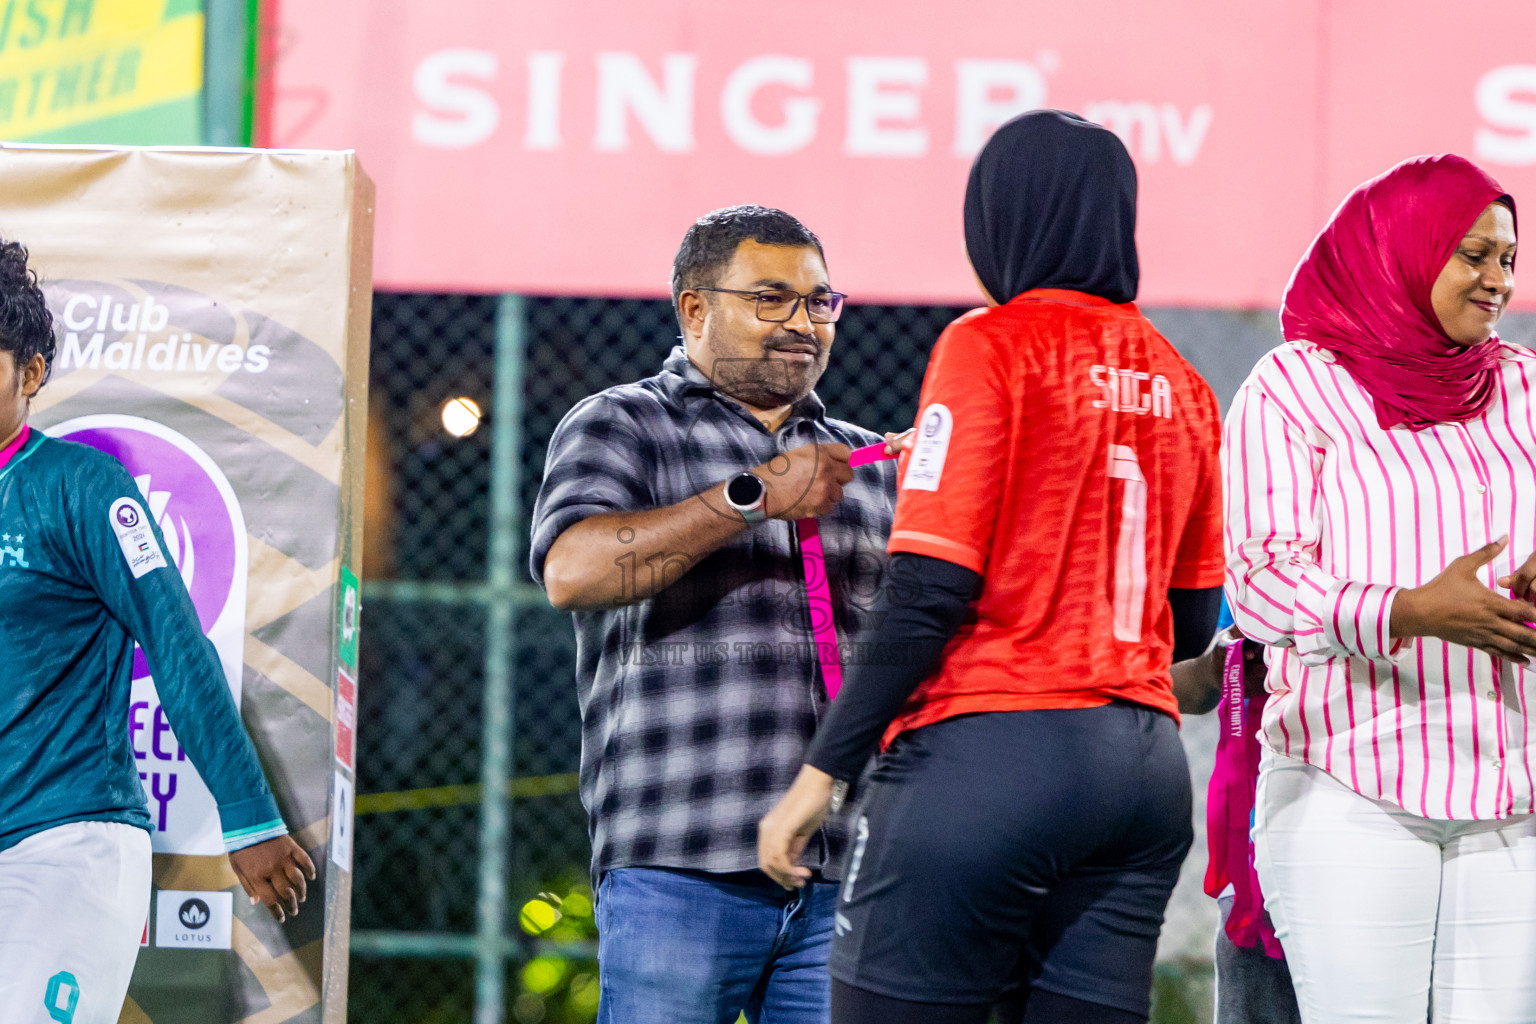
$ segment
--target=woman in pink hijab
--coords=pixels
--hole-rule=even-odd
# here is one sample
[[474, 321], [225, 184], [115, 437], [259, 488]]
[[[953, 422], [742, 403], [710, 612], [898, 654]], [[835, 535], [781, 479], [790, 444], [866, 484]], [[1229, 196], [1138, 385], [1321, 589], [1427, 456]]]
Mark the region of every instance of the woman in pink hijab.
[[1536, 695], [1533, 581], [1536, 577], [1536, 354], [1500, 341], [1493, 331], [1512, 294], [1516, 244], [1515, 202], [1485, 172], [1457, 156], [1412, 159], [1353, 191], [1294, 272], [1281, 315], [1286, 342], [1260, 361], [1229, 410], [1223, 455], [1227, 492], [1227, 592], [1239, 629], [1272, 650], [1253, 834], [1264, 901], [1286, 954], [1304, 1022], [1536, 1022], [1536, 751], [1528, 705]]

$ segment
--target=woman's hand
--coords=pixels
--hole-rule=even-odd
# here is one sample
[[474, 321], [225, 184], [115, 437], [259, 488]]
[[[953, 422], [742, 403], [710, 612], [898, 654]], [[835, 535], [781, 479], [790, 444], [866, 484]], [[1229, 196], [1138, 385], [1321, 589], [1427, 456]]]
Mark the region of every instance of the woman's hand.
[[911, 450], [915, 443], [915, 428], [909, 428], [901, 433], [889, 432], [885, 433], [885, 447], [887, 455], [897, 457]]
[[1204, 714], [1214, 709], [1219, 703], [1223, 688], [1227, 652], [1233, 644], [1243, 644], [1244, 696], [1249, 698], [1265, 694], [1267, 671], [1262, 645], [1246, 640], [1234, 624], [1217, 633], [1208, 649], [1202, 655], [1172, 665], [1173, 689], [1181, 714]]
[[286, 835], [231, 852], [228, 857], [239, 881], [253, 904], [264, 903], [277, 921], [284, 922], [287, 916], [297, 916], [300, 904], [307, 898], [307, 882], [316, 879], [316, 869], [311, 859], [292, 837]]
[[[1536, 622], [1536, 607], [1524, 600], [1513, 600], [1499, 596], [1480, 580], [1477, 573], [1507, 547], [1507, 536], [1452, 561], [1437, 577], [1420, 587], [1400, 591], [1393, 604], [1390, 627], [1392, 637], [1432, 636], [1448, 642], [1463, 645], [1523, 666], [1536, 656], [1536, 630], [1527, 624]], [[1518, 573], [1499, 579], [1500, 585], [1510, 585], [1515, 593], [1529, 595], [1532, 578], [1525, 575], [1529, 569], [1536, 577], [1536, 569], [1530, 558]]]
[[759, 823], [758, 836], [759, 867], [776, 882], [787, 889], [802, 888], [812, 873], [798, 863], [810, 836], [818, 829], [827, 816], [834, 780], [831, 776], [809, 765], [803, 765], [794, 783], [781, 799]]
[[1514, 574], [1498, 578], [1497, 584], [1510, 590], [1514, 599], [1528, 601], [1535, 599], [1536, 581], [1536, 553], [1532, 553]]

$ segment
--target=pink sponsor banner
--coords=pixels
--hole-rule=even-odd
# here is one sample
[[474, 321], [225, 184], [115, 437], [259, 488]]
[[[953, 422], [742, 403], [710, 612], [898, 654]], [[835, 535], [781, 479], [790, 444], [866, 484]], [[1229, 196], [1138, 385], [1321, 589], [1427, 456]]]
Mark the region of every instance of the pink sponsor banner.
[[1521, 41], [1536, 38], [1536, 8], [1502, 0], [1478, 12], [1497, 32], [1463, 31], [1427, 0], [1240, 5], [1208, 0], [1083, 5], [994, 0], [948, 5], [902, 0], [815, 4], [791, 0], [769, 9], [713, 0], [544, 0], [333, 0], [283, 4], [271, 134], [275, 146], [357, 149], [379, 182], [376, 281], [387, 288], [662, 296], [678, 239], [700, 212], [741, 201], [783, 207], [803, 220], [825, 240], [834, 285], [859, 300], [977, 301], [963, 246], [961, 203], [970, 158], [997, 122], [1028, 107], [1070, 108], [1109, 125], [1125, 137], [1140, 170], [1143, 303], [1253, 307], [1275, 306], [1297, 258], [1348, 187], [1411, 154], [1450, 150], [1480, 159], [1514, 191], [1536, 181], [1536, 50], [1522, 56]]

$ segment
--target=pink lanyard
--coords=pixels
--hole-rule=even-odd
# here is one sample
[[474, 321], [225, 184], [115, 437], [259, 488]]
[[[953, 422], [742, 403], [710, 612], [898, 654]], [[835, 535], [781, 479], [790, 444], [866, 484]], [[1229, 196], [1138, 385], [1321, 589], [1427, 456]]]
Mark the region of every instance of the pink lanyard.
[[[802, 559], [809, 615], [815, 645], [829, 699], [835, 699], [842, 686], [842, 671], [824, 551], [817, 518], [809, 517], [795, 521]], [[885, 442], [852, 450], [848, 465], [856, 467], [896, 457], [887, 453]]]

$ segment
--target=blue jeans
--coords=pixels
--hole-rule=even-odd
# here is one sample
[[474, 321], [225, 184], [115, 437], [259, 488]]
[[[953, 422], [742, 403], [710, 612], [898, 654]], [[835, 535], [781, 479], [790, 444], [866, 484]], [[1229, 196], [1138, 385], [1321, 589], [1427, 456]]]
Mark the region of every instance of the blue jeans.
[[720, 874], [649, 868], [623, 868], [607, 871], [599, 885], [596, 913], [599, 935], [600, 1004], [596, 1024], [733, 1024], [743, 1011], [751, 1024], [829, 1024], [830, 984], [827, 970], [837, 891], [835, 883], [813, 882], [794, 894], [779, 887], [758, 871]]

